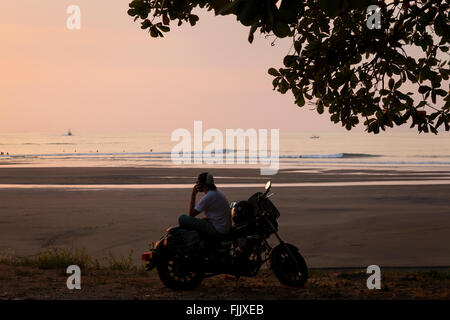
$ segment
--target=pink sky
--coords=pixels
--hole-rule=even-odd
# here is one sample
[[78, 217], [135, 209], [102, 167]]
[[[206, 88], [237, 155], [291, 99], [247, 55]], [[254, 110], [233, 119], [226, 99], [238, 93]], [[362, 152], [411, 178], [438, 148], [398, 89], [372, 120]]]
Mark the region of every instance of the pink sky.
[[[331, 123], [328, 115], [320, 116], [308, 106], [300, 110], [294, 103], [291, 93], [283, 95], [272, 90], [271, 77], [267, 73], [267, 68], [281, 66], [282, 59], [289, 49], [290, 41], [280, 41], [272, 48], [269, 40], [257, 37], [251, 46], [247, 41], [248, 29], [237, 23], [232, 16], [214, 17], [212, 13], [203, 13], [197, 27], [176, 27], [163, 39], [153, 39], [127, 15], [128, 1], [90, 0], [55, 1], [51, 0], [22, 0], [0, 2], [0, 105], [1, 111], [0, 132], [42, 131], [59, 132], [69, 129], [79, 132], [171, 131], [179, 127], [191, 128], [194, 120], [203, 120], [204, 127], [227, 128], [278, 128], [282, 130], [317, 132], [346, 130]], [[71, 3], [81, 6], [81, 30], [71, 31], [66, 28], [66, 9]]]

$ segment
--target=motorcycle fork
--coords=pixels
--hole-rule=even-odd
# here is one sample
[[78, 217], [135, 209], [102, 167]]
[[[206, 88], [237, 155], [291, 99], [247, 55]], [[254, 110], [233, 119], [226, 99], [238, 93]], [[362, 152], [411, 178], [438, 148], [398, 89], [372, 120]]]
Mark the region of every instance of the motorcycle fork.
[[289, 248], [281, 238], [278, 234], [277, 230], [275, 228], [269, 219], [266, 216], [266, 220], [267, 222], [270, 226], [276, 237], [280, 243], [285, 249], [290, 257], [294, 260], [297, 266], [299, 263], [294, 255]]

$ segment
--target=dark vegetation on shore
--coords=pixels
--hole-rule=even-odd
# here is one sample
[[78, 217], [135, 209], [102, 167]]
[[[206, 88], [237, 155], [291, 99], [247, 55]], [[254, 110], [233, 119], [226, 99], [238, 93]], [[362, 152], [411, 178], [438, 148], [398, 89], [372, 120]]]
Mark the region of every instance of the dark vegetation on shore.
[[[256, 278], [241, 278], [238, 283], [233, 276], [222, 275], [207, 279], [194, 291], [176, 292], [167, 289], [160, 281], [156, 271], [146, 272], [142, 264], [137, 264], [132, 258], [132, 252], [126, 257], [115, 258], [112, 254], [101, 260], [91, 258], [84, 249], [51, 249], [31, 257], [22, 258], [5, 255], [0, 257], [0, 299], [215, 299], [302, 299], [450, 299], [450, 268], [382, 268], [381, 290], [369, 290], [366, 286], [367, 275], [365, 269], [310, 269], [310, 278], [304, 288], [291, 288], [280, 284], [271, 271], [263, 268]], [[82, 290], [67, 290], [66, 283], [68, 276], [65, 272], [67, 266], [73, 264], [80, 266], [82, 270], [81, 281]]]

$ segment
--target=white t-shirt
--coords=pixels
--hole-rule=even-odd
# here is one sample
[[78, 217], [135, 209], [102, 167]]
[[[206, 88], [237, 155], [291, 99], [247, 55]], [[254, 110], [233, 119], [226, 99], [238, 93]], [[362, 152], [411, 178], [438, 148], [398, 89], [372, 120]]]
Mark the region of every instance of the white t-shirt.
[[231, 227], [231, 216], [229, 204], [227, 199], [223, 193], [217, 190], [209, 190], [206, 195], [202, 197], [198, 204], [194, 208], [199, 212], [205, 212], [207, 220], [213, 224], [217, 231], [223, 234], [227, 233]]

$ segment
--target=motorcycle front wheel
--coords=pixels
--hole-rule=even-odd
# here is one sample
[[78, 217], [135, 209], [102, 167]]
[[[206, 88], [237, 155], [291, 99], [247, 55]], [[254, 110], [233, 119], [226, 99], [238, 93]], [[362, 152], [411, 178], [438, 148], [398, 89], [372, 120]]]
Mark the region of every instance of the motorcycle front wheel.
[[[303, 287], [308, 278], [308, 270], [306, 262], [295, 246], [287, 243], [284, 245], [280, 244], [273, 248], [270, 254], [270, 266], [275, 275], [282, 284], [295, 287]], [[295, 259], [295, 261], [287, 250], [286, 246], [288, 249]]]
[[203, 273], [199, 271], [192, 271], [190, 257], [182, 255], [176, 255], [166, 250], [160, 254], [157, 265], [158, 274], [161, 280], [167, 287], [173, 290], [192, 290], [198, 286], [203, 280]]

